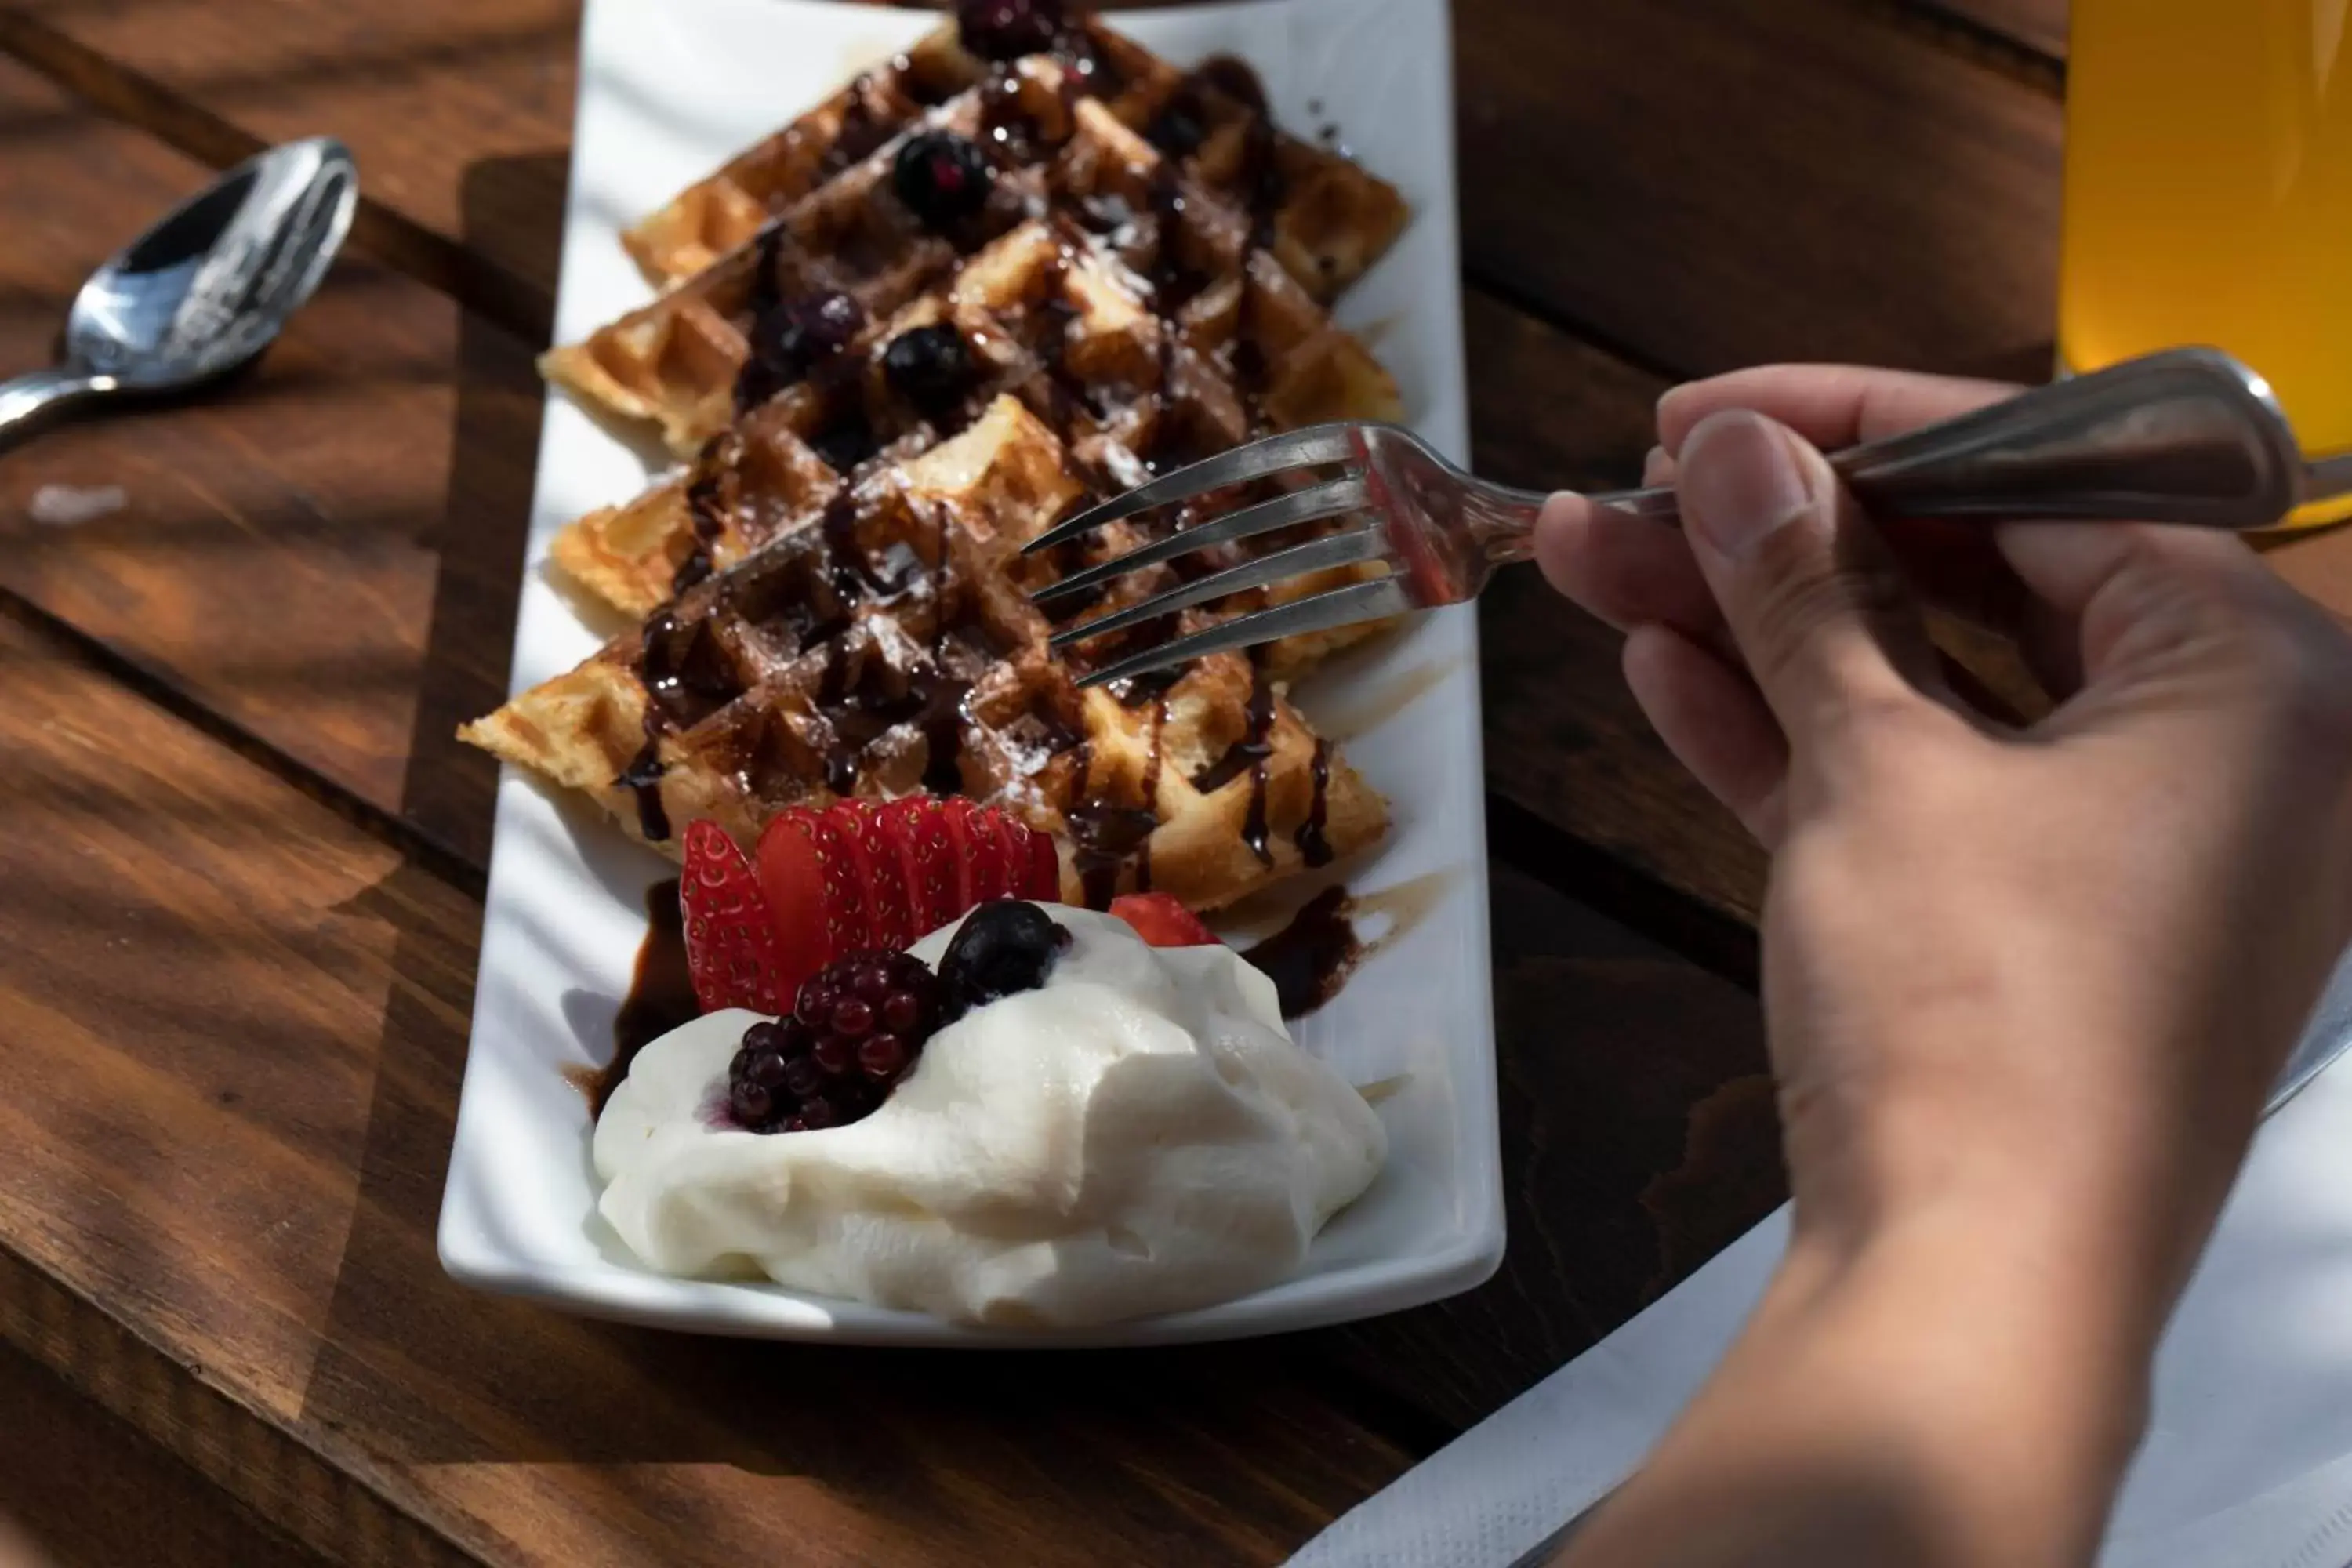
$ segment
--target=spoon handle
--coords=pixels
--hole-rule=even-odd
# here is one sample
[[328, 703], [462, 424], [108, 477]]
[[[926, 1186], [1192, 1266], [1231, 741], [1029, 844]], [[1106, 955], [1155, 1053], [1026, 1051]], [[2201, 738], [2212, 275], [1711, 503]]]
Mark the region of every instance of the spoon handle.
[[0, 384], [0, 449], [5, 448], [44, 417], [82, 398], [110, 388], [112, 378], [58, 368], [37, 371]]

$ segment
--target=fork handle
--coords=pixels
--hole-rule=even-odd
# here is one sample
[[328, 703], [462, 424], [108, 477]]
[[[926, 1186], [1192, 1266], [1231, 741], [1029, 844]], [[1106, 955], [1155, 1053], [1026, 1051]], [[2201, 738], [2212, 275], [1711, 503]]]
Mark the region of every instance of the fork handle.
[[[2305, 499], [2305, 463], [2291, 426], [2262, 377], [2219, 350], [2189, 348], [2168, 350], [2035, 389], [1959, 417], [1841, 451], [1829, 459], [1867, 510], [1888, 517], [2142, 521], [2238, 530], [2272, 526]], [[1679, 517], [1675, 490], [1654, 489], [1591, 498], [1619, 509], [1662, 520]]]

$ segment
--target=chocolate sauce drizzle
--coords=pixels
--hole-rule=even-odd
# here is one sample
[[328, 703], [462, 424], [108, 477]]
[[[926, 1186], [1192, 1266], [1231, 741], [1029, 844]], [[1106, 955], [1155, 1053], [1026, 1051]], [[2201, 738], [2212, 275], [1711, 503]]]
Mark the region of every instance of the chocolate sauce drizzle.
[[1246, 710], [1246, 731], [1220, 759], [1196, 776], [1193, 786], [1203, 795], [1213, 794], [1246, 771], [1251, 777], [1251, 795], [1242, 837], [1263, 865], [1271, 865], [1273, 858], [1268, 840], [1267, 803], [1276, 694], [1273, 688], [1253, 664], [1253, 687]]
[[695, 543], [676, 569], [671, 584], [673, 598], [709, 578], [714, 570], [712, 548], [725, 531], [726, 510], [723, 476], [730, 471], [740, 442], [731, 431], [711, 438], [698, 458], [694, 476], [685, 493]]
[[614, 1054], [604, 1068], [578, 1074], [573, 1079], [589, 1099], [592, 1116], [600, 1118], [615, 1088], [625, 1079], [636, 1056], [650, 1043], [700, 1016], [686, 950], [679, 880], [673, 879], [654, 884], [645, 894], [648, 928], [636, 957], [632, 983], [613, 1023]]
[[1330, 863], [1335, 854], [1326, 836], [1332, 749], [1329, 741], [1318, 738], [1311, 763], [1312, 794], [1309, 814], [1295, 836], [1294, 842], [1307, 868], [1318, 868]]

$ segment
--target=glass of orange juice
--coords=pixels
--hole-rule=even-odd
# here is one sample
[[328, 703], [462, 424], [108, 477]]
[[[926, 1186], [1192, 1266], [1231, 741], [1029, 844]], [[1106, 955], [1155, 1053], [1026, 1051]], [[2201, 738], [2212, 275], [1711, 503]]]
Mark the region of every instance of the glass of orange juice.
[[[2352, 0], [2073, 0], [2058, 351], [2064, 369], [2084, 372], [2168, 345], [2208, 343], [2233, 353], [2270, 381], [2311, 457], [2352, 449]], [[2352, 516], [2352, 497], [2300, 510], [2288, 521], [2303, 526]]]

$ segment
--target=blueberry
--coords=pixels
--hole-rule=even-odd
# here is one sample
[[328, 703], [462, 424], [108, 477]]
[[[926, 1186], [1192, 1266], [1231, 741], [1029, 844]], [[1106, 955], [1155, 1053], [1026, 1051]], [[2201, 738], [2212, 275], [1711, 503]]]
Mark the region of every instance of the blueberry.
[[940, 973], [948, 994], [947, 1016], [955, 1017], [972, 1008], [1011, 994], [1041, 987], [1069, 940], [1069, 933], [1035, 904], [1019, 900], [998, 900], [980, 905], [967, 918], [940, 961]]
[[914, 328], [890, 342], [882, 361], [885, 374], [892, 388], [927, 415], [941, 415], [961, 401], [974, 381], [974, 364], [963, 337], [955, 327], [942, 323]]
[[750, 355], [737, 381], [736, 396], [739, 411], [747, 411], [807, 377], [814, 366], [847, 348], [864, 324], [865, 311], [854, 298], [839, 291], [824, 291], [791, 300], [769, 310], [752, 322], [749, 334]]
[[969, 52], [987, 58], [1008, 59], [1051, 49], [1065, 22], [1060, 0], [961, 0], [957, 6], [961, 41]]
[[981, 149], [967, 138], [946, 131], [931, 131], [910, 137], [900, 149], [894, 164], [893, 184], [899, 199], [929, 228], [943, 229], [979, 212], [986, 202], [994, 171]]

